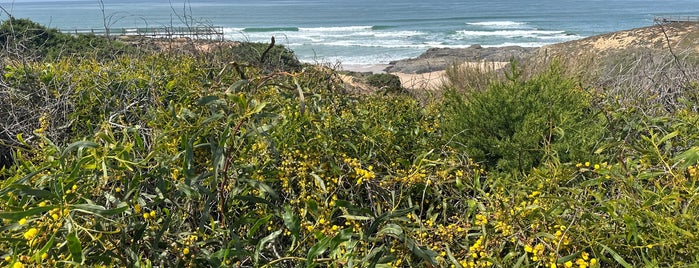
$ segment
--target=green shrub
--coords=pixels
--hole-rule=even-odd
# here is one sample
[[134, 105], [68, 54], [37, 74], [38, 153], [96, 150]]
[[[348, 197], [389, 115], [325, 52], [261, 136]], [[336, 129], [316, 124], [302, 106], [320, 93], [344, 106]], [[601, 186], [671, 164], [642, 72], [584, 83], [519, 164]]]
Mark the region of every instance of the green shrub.
[[269, 44], [263, 43], [243, 42], [230, 48], [229, 53], [233, 59], [242, 63], [248, 64], [260, 67], [265, 70], [270, 71], [297, 71], [301, 69], [301, 64], [292, 51], [280, 45], [275, 45], [269, 48]]
[[395, 75], [391, 74], [383, 73], [379, 73], [377, 74], [372, 74], [366, 77], [367, 84], [389, 92], [400, 92], [403, 88], [399, 77]]
[[125, 52], [135, 52], [135, 48], [129, 46], [121, 42], [107, 39], [106, 37], [91, 35], [73, 35], [61, 33], [57, 29], [49, 28], [27, 19], [21, 19], [11, 18], [4, 21], [0, 26], [0, 49], [10, 55], [28, 58], [44, 58], [55, 59], [66, 56], [77, 56], [94, 55], [99, 59], [112, 58]]
[[560, 68], [553, 64], [548, 71], [527, 81], [519, 81], [518, 68], [513, 65], [508, 82], [496, 82], [490, 85], [486, 91], [465, 93], [449, 92], [445, 97], [445, 138], [455, 144], [463, 145], [463, 149], [472, 157], [500, 170], [514, 170], [525, 171], [540, 164], [545, 156], [554, 156], [562, 162], [575, 161], [581, 159], [589, 159], [603, 129], [590, 105], [590, 96], [574, 80], [562, 77]]

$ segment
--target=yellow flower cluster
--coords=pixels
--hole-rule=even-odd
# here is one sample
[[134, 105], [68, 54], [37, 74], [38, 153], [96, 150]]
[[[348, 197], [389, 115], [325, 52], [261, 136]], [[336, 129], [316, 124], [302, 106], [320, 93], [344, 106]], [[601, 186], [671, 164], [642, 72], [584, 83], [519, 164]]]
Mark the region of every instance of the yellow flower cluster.
[[591, 168], [593, 169], [591, 170], [597, 171], [608, 167], [608, 162], [598, 163], [593, 164], [589, 162], [585, 162], [583, 163], [577, 163], [576, 166], [579, 169], [583, 169], [588, 170]]
[[35, 238], [39, 231], [37, 228], [30, 228], [30, 229], [23, 233], [23, 237], [28, 241], [30, 241]]
[[53, 220], [58, 221], [62, 217], [68, 215], [69, 211], [67, 208], [62, 210], [59, 208], [55, 208], [51, 210], [50, 209], [49, 214], [50, 216]]
[[153, 210], [149, 212], [144, 212], [142, 215], [145, 220], [151, 219], [155, 219], [157, 215], [156, 211]]
[[537, 262], [541, 260], [544, 254], [545, 247], [543, 243], [538, 243], [533, 247], [529, 245], [525, 245], [524, 248], [525, 252], [526, 252], [531, 254], [530, 258], [532, 261]]
[[501, 232], [502, 235], [506, 237], [512, 235], [513, 233], [513, 227], [505, 222], [503, 221], [496, 221], [495, 226], [495, 230]]
[[39, 128], [34, 130], [34, 132], [40, 135], [44, 134], [46, 130], [48, 130], [50, 126], [49, 118], [51, 118], [49, 114], [47, 113], [42, 113], [42, 114], [39, 118]]
[[490, 260], [484, 244], [484, 238], [482, 235], [474, 244], [469, 247], [469, 253], [466, 260], [460, 261], [461, 266], [466, 268], [485, 267], [490, 267], [494, 264]]
[[699, 165], [694, 166], [693, 164], [693, 166], [689, 166], [687, 170], [690, 177], [691, 178], [695, 180], [699, 179], [699, 174], [698, 169]]
[[481, 214], [477, 214], [475, 217], [475, 225], [479, 226], [483, 226], [487, 224], [488, 222], [488, 221], [487, 217]]
[[588, 253], [586, 252], [582, 252], [580, 257], [576, 259], [575, 264], [571, 261], [566, 262], [564, 265], [570, 268], [575, 266], [573, 265], [577, 265], [578, 268], [580, 268], [597, 267], [598, 263], [597, 259], [595, 258], [590, 258]]
[[78, 188], [77, 185], [73, 185], [70, 189], [66, 190], [65, 194], [68, 195], [75, 193], [75, 192], [77, 189]]
[[408, 185], [412, 185], [420, 183], [427, 183], [427, 177], [428, 177], [427, 173], [424, 169], [420, 169], [417, 167], [411, 167], [410, 171], [406, 171], [401, 169], [396, 170], [396, 173], [403, 175], [397, 177], [393, 177], [390, 181], [392, 183], [403, 183]]
[[370, 181], [376, 177], [374, 172], [373, 171], [373, 166], [369, 166], [365, 169], [361, 168], [361, 164], [358, 159], [352, 158], [344, 158], [343, 161], [347, 164], [353, 169], [355, 174], [357, 175], [356, 184], [359, 185], [363, 183], [363, 182], [367, 182]]

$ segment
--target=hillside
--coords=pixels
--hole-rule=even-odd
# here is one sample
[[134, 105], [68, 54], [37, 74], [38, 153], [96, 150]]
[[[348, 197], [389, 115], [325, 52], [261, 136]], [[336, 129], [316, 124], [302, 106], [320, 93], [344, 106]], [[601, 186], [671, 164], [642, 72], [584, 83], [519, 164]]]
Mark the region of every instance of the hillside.
[[699, 53], [699, 23], [685, 22], [683, 23], [678, 23], [658, 24], [651, 26], [640, 28], [625, 30], [589, 37], [583, 39], [550, 45], [541, 47], [539, 53], [546, 53], [569, 56], [580, 56], [589, 53], [593, 53], [602, 56], [609, 53], [621, 50], [642, 49], [663, 50], [671, 48], [677, 53], [681, 53], [687, 51]]

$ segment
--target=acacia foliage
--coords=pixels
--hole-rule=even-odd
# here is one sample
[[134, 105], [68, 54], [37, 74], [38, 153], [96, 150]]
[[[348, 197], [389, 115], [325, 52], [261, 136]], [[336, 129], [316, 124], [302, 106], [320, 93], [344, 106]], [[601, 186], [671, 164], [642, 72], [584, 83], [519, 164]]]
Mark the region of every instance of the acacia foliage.
[[[5, 65], [1, 86], [5, 93], [34, 89], [48, 92], [42, 113], [30, 119], [31, 127], [10, 136], [19, 146], [13, 147], [15, 164], [1, 171], [5, 179], [0, 182], [0, 256], [4, 265], [78, 266], [307, 267], [451, 267], [582, 267], [682, 266], [698, 262], [699, 180], [698, 115], [689, 108], [661, 116], [638, 113], [606, 98], [592, 99], [589, 92], [554, 69], [530, 80], [512, 79], [494, 84], [483, 93], [454, 96], [425, 106], [408, 95], [375, 94], [355, 95], [347, 93], [334, 71], [310, 65], [299, 70], [277, 71], [234, 63], [222, 54], [161, 53], [123, 56], [99, 60], [91, 56]], [[527, 170], [502, 154], [503, 162], [482, 161], [453, 139], [460, 116], [475, 99], [503, 111], [513, 104], [511, 121], [484, 118], [531, 135], [511, 140], [533, 148], [551, 133], [557, 135], [535, 152]], [[596, 109], [604, 116], [603, 136], [585, 135], [589, 112]], [[564, 160], [574, 142], [564, 135], [581, 135], [582, 144], [594, 140], [600, 145]], [[14, 95], [12, 107], [36, 107], [36, 101]], [[546, 122], [532, 115], [550, 115], [547, 111], [560, 111], [565, 117]], [[585, 109], [572, 111], [542, 105], [537, 102]], [[547, 122], [559, 122], [563, 132], [551, 132]], [[485, 157], [500, 151], [482, 147]], [[505, 98], [511, 92], [520, 99]]]

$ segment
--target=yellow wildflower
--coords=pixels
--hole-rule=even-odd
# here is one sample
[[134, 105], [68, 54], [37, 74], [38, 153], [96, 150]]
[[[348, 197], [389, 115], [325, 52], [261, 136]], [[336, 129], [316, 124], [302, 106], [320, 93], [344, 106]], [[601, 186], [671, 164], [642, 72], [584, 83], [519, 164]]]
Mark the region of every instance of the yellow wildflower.
[[182, 252], [184, 255], [188, 255], [190, 253], [190, 249], [188, 248], [184, 248]]
[[38, 229], [36, 228], [31, 228], [23, 234], [23, 235], [26, 240], [30, 240], [34, 238], [38, 233]]
[[26, 224], [26, 220], [27, 222], [26, 218], [21, 218], [23, 219], [20, 219], [18, 223], [21, 225], [22, 225]]
[[488, 221], [487, 217], [481, 214], [479, 214], [475, 216], [476, 222], [475, 220], [475, 224], [480, 226], [485, 225], [489, 222]]

